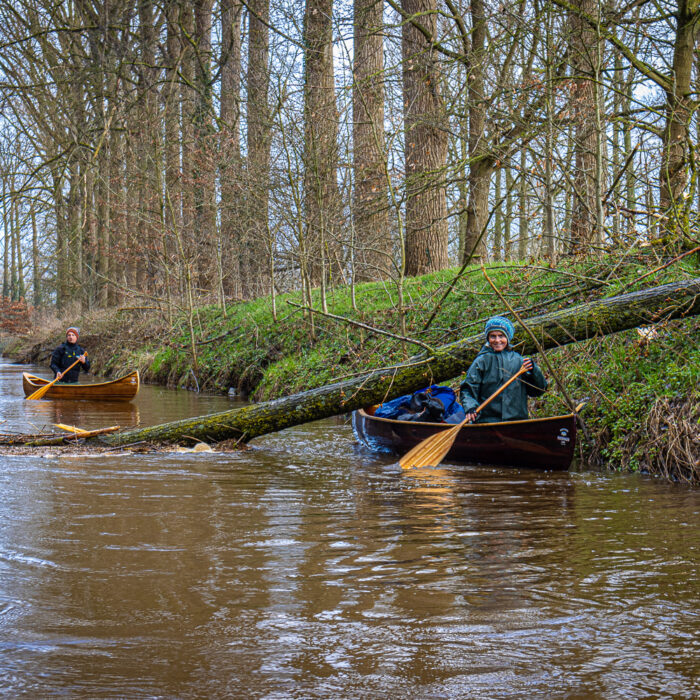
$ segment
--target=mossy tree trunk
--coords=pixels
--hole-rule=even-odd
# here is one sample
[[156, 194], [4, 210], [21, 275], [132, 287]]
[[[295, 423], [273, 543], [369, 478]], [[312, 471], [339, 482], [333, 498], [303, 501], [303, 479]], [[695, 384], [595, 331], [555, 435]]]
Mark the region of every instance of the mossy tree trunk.
[[[420, 356], [392, 369], [374, 370], [348, 380], [278, 399], [214, 414], [119, 433], [101, 439], [109, 444], [122, 445], [140, 441], [171, 443], [194, 439], [209, 442], [237, 439], [244, 441], [295, 425], [349, 412], [358, 408], [382, 402], [419, 389], [429, 384], [448, 380], [464, 372], [483, 344], [483, 335], [477, 335], [437, 348], [430, 357]], [[569, 309], [535, 317], [525, 322], [543, 348], [552, 348], [633, 328], [640, 325], [691, 316], [700, 315], [700, 277], [691, 281], [675, 283], [579, 305]], [[515, 347], [524, 354], [532, 354], [538, 349], [523, 329], [516, 329], [516, 337], [525, 339]]]

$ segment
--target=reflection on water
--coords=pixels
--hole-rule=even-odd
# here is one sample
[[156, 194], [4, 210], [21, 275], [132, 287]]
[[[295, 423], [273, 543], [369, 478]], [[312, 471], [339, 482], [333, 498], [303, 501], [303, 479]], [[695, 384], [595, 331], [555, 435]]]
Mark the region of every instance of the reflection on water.
[[[349, 424], [332, 419], [261, 438], [241, 453], [71, 456], [3, 456], [0, 474], [0, 692], [13, 697], [286, 697], [584, 698], [697, 697], [700, 692], [700, 583], [700, 493], [639, 477], [462, 467], [402, 471], [391, 458], [374, 456], [355, 444]], [[228, 401], [146, 387], [135, 409], [141, 422], [221, 410]], [[27, 416], [26, 401], [1, 394], [2, 415]], [[15, 369], [0, 366], [0, 386], [9, 389]], [[101, 422], [85, 408], [80, 420]]]
[[37, 428], [50, 429], [53, 424], [66, 424], [88, 429], [117, 425], [123, 427], [140, 425], [140, 414], [138, 404], [129, 402], [57, 401], [52, 400], [39, 400], [31, 403], [31, 421]]

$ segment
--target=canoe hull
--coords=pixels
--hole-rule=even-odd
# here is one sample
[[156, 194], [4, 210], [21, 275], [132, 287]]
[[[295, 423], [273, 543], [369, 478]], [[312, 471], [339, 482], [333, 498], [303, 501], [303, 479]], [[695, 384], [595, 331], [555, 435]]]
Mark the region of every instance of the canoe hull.
[[[466, 425], [460, 430], [452, 447], [444, 460], [475, 464], [536, 468], [551, 470], [567, 470], [574, 456], [576, 437], [576, 420], [573, 414], [555, 417], [498, 423]], [[353, 428], [358, 439], [373, 450], [402, 455], [427, 438], [451, 426], [444, 424], [402, 421], [372, 416], [373, 408], [357, 410], [353, 414]]]
[[[140, 383], [138, 370], [113, 381], [87, 384], [67, 384], [55, 383], [42, 398], [51, 399], [78, 400], [109, 401], [131, 401], [138, 392]], [[50, 382], [50, 380], [37, 377], [28, 373], [23, 373], [23, 387], [25, 398]]]

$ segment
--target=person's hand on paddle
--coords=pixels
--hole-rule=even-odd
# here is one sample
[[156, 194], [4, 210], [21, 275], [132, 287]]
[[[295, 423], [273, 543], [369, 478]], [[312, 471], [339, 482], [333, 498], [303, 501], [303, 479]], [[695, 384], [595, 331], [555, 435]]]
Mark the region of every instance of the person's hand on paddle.
[[477, 420], [478, 414], [479, 413], [473, 412], [471, 413], [467, 413], [465, 417], [467, 423], [473, 423]]
[[[77, 358], [77, 362], [78, 361], [83, 364], [86, 362], [86, 358], [87, 352], [85, 352], [85, 353]], [[56, 380], [60, 380], [68, 369], [63, 372], [57, 372], [56, 375]]]
[[528, 372], [532, 370], [534, 366], [532, 359], [529, 357], [525, 357], [523, 361], [523, 366]]

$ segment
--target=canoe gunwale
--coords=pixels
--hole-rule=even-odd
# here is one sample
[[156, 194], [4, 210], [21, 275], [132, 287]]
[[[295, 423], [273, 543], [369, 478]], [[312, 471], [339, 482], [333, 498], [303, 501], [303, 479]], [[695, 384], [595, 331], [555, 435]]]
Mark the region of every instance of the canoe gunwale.
[[[487, 426], [511, 426], [521, 424], [532, 424], [543, 423], [553, 421], [559, 421], [563, 419], [575, 418], [576, 412], [554, 416], [527, 419], [523, 420], [465, 424], [462, 429], [466, 429], [483, 428]], [[445, 429], [452, 428], [456, 424], [419, 421], [399, 421], [399, 420], [376, 416], [372, 413], [369, 413], [367, 408], [360, 408], [357, 412], [375, 421], [381, 421], [391, 423], [397, 423], [403, 425], [409, 423], [413, 425], [430, 426], [434, 427], [438, 426]]]

